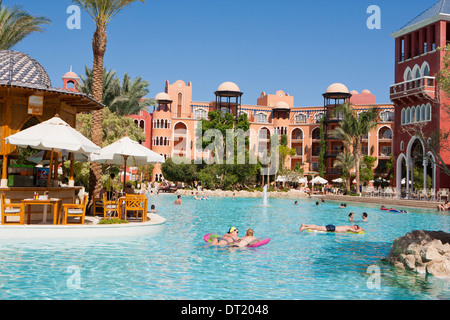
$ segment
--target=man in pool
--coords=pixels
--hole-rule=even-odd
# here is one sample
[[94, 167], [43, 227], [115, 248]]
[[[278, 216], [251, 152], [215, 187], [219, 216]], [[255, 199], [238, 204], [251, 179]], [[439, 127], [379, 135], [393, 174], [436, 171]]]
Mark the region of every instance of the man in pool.
[[302, 224], [300, 228], [299, 229], [300, 231], [307, 230], [312, 230], [326, 232], [331, 232], [340, 233], [351, 232], [358, 233], [362, 231], [364, 231], [365, 230], [357, 225], [349, 226], [335, 226], [330, 224], [325, 226], [309, 225]]
[[239, 241], [238, 232], [239, 232], [237, 228], [233, 227], [231, 227], [228, 232], [227, 234], [226, 234], [222, 237], [213, 239], [211, 243], [211, 245], [229, 245], [235, 242]]

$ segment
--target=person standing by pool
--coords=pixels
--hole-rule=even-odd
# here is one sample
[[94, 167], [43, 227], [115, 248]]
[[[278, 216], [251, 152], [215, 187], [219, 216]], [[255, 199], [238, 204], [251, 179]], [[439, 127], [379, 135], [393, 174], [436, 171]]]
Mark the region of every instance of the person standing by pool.
[[312, 230], [326, 232], [331, 232], [340, 233], [351, 232], [358, 233], [365, 230], [357, 225], [349, 226], [335, 226], [330, 224], [325, 226], [309, 225], [302, 224], [300, 228], [298, 229], [301, 231], [308, 230]]
[[231, 227], [228, 232], [227, 234], [226, 234], [222, 237], [213, 239], [211, 243], [211, 245], [229, 245], [235, 242], [239, 241], [238, 230], [237, 228], [233, 227]]

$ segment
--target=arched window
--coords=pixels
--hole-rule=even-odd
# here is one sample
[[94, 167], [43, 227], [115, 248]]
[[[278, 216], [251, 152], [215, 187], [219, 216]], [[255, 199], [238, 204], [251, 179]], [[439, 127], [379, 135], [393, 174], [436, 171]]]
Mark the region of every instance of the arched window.
[[413, 69], [413, 73], [414, 79], [416, 79], [421, 78], [421, 71], [419, 66], [417, 65], [415, 65]]
[[405, 111], [406, 113], [405, 109], [402, 109], [401, 112], [401, 124], [405, 124], [406, 119], [405, 118]]
[[318, 112], [320, 113], [317, 113], [314, 115], [315, 123], [320, 123], [320, 120], [326, 115], [322, 112]]
[[268, 115], [264, 113], [260, 112], [256, 114], [256, 122], [261, 123], [267, 123], [268, 121]]
[[297, 128], [292, 131], [292, 140], [302, 140], [303, 138], [303, 131], [301, 129]]
[[182, 107], [183, 95], [180, 91], [180, 93], [178, 93], [177, 98], [178, 98], [177, 103], [177, 117], [181, 117], [182, 115]]
[[431, 105], [428, 103], [426, 106], [425, 117], [426, 121], [431, 121]]
[[426, 109], [425, 105], [422, 105], [420, 108], [420, 121], [426, 121]]
[[430, 71], [429, 66], [427, 62], [424, 62], [422, 66], [422, 72], [423, 76], [428, 76], [430, 75]]
[[306, 114], [302, 113], [299, 113], [294, 116], [294, 122], [295, 124], [306, 123], [307, 119], [307, 118]]
[[311, 133], [311, 136], [313, 140], [320, 140], [320, 128], [319, 127], [315, 128]]
[[415, 122], [419, 122], [421, 121], [420, 118], [420, 106], [417, 106], [415, 109]]
[[194, 118], [197, 119], [207, 119], [208, 113], [206, 109], [202, 108], [199, 108], [194, 111]]
[[405, 112], [405, 124], [411, 123], [410, 122], [410, 113], [411, 109], [408, 107]]
[[404, 76], [404, 81], [407, 81], [412, 80], [411, 71], [412, 70], [408, 67], [405, 71]]

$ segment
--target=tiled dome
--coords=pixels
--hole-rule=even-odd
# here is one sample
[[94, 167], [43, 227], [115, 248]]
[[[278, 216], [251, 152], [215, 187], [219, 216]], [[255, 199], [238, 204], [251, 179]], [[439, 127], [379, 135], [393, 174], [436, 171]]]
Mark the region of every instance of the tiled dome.
[[50, 79], [44, 68], [35, 60], [25, 53], [8, 50], [0, 50], [0, 82], [13, 85], [51, 88], [51, 83]]

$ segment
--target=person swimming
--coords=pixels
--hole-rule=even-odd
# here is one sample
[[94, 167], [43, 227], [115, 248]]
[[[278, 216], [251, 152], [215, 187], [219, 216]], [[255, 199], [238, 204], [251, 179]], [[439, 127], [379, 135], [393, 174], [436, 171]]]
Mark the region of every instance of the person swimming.
[[237, 243], [231, 245], [231, 247], [246, 247], [258, 238], [254, 237], [254, 233], [253, 229], [248, 229], [245, 236], [240, 239], [239, 240]]
[[330, 224], [325, 226], [309, 225], [302, 224], [300, 228], [299, 229], [300, 231], [309, 230], [327, 232], [343, 233], [348, 232], [358, 233], [364, 231], [366, 231], [365, 230], [357, 225], [349, 226], [337, 226]]
[[239, 241], [238, 232], [239, 232], [237, 228], [233, 227], [231, 227], [228, 232], [227, 234], [226, 234], [222, 237], [213, 239], [211, 243], [211, 245], [229, 245], [235, 242]]

